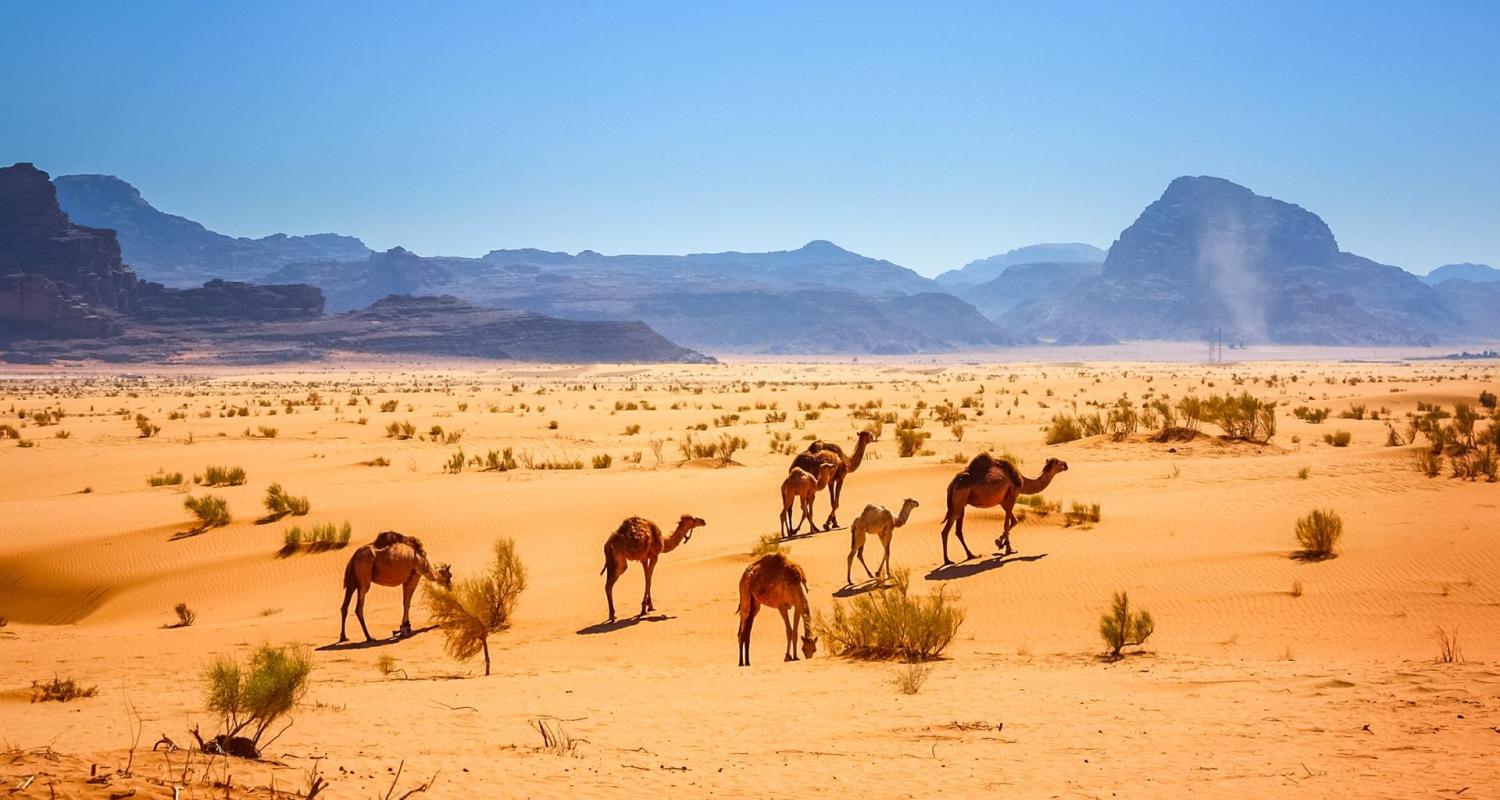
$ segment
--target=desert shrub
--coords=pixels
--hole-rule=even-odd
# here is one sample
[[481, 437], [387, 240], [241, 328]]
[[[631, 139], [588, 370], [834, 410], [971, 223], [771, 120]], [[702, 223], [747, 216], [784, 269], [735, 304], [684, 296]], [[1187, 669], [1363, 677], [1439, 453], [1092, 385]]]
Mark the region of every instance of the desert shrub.
[[516, 552], [512, 539], [502, 538], [494, 544], [494, 560], [483, 575], [454, 582], [450, 589], [429, 581], [422, 583], [426, 587], [425, 602], [432, 621], [441, 628], [445, 636], [445, 649], [452, 658], [466, 661], [477, 655], [483, 654], [486, 675], [490, 674], [489, 636], [509, 627], [519, 597], [526, 587], [526, 571]]
[[920, 451], [923, 444], [930, 436], [929, 432], [912, 427], [897, 428], [896, 434], [899, 457], [906, 458], [912, 457]]
[[1079, 424], [1073, 416], [1064, 414], [1058, 414], [1053, 417], [1045, 436], [1045, 444], [1052, 445], [1072, 441], [1082, 438], [1082, 433]]
[[205, 529], [227, 525], [230, 521], [230, 514], [227, 501], [218, 496], [206, 494], [200, 497], [190, 496], [184, 499], [184, 507], [198, 520], [200, 529]]
[[279, 429], [274, 427], [264, 426], [258, 426], [257, 431], [257, 435], [261, 438], [276, 438], [279, 433]]
[[20, 439], [21, 437], [17, 428], [9, 424], [0, 424], [0, 439]]
[[1203, 403], [1201, 399], [1194, 395], [1187, 395], [1178, 401], [1176, 406], [1180, 419], [1180, 425], [1184, 430], [1194, 433], [1198, 431], [1204, 412]]
[[748, 553], [751, 557], [756, 558], [765, 555], [785, 552], [780, 533], [769, 533], [762, 535]]
[[72, 679], [60, 679], [55, 676], [51, 681], [33, 681], [31, 702], [69, 702], [75, 699], [94, 697], [97, 693], [97, 686], [85, 686]]
[[1295, 535], [1302, 548], [1298, 556], [1315, 561], [1332, 557], [1342, 534], [1343, 525], [1340, 516], [1333, 510], [1314, 510], [1297, 521], [1295, 528]]
[[1316, 409], [1312, 409], [1306, 406], [1299, 406], [1293, 410], [1294, 416], [1312, 424], [1321, 424], [1330, 414], [1332, 410], [1328, 408]]
[[243, 485], [247, 480], [246, 471], [240, 467], [208, 466], [201, 477], [201, 484], [210, 487]]
[[284, 532], [284, 542], [282, 550], [283, 554], [290, 554], [300, 549], [304, 534], [300, 526], [292, 526]]
[[157, 471], [159, 472], [147, 478], [148, 486], [155, 487], [181, 485], [184, 481], [184, 476], [181, 472], [166, 473], [162, 471]]
[[721, 434], [717, 443], [718, 457], [723, 465], [731, 464], [734, 454], [748, 446], [748, 442], [742, 437], [729, 434]]
[[1115, 405], [1108, 410], [1105, 426], [1108, 433], [1117, 440], [1121, 440], [1137, 430], [1139, 423], [1139, 415], [1133, 404], [1126, 398], [1122, 397], [1117, 399]]
[[391, 438], [395, 438], [399, 440], [407, 440], [413, 438], [416, 432], [415, 426], [407, 420], [402, 422], [392, 422], [386, 426], [387, 436]]
[[304, 532], [299, 526], [294, 526], [285, 532], [283, 551], [287, 553], [296, 551], [305, 543], [311, 550], [318, 551], [344, 547], [352, 540], [352, 526], [346, 521], [340, 526], [336, 526], [331, 522], [317, 523]]
[[1303, 467], [1298, 470], [1297, 477], [1301, 480], [1305, 480], [1309, 478], [1310, 472], [1310, 467]]
[[1249, 441], [1268, 441], [1275, 436], [1276, 424], [1275, 411], [1277, 403], [1259, 400], [1247, 392], [1243, 392], [1239, 395], [1211, 396], [1202, 403], [1202, 418], [1220, 427], [1229, 439]]
[[178, 621], [173, 627], [188, 627], [194, 624], [196, 620], [196, 612], [191, 609], [186, 603], [179, 602], [174, 607], [174, 613]]
[[287, 493], [279, 483], [273, 483], [268, 488], [264, 501], [264, 505], [270, 515], [275, 518], [280, 518], [287, 515], [298, 516], [306, 515], [310, 510], [310, 502], [306, 496], [293, 496]]
[[1149, 612], [1144, 609], [1132, 614], [1129, 604], [1128, 594], [1122, 590], [1114, 594], [1111, 610], [1100, 617], [1099, 633], [1109, 649], [1108, 657], [1112, 659], [1120, 659], [1122, 647], [1142, 645], [1154, 631], [1154, 620]]
[[1497, 396], [1492, 392], [1485, 390], [1480, 393], [1478, 398], [1478, 402], [1481, 407], [1494, 411], [1497, 407]]
[[1324, 434], [1324, 442], [1336, 447], [1347, 447], [1350, 443], [1352, 439], [1352, 435], [1346, 431], [1339, 430], [1329, 434]]
[[1028, 509], [1040, 518], [1047, 518], [1051, 513], [1061, 511], [1061, 504], [1048, 502], [1042, 495], [1023, 495], [1018, 497], [1018, 503]]
[[1074, 501], [1071, 505], [1070, 510], [1064, 513], [1065, 526], [1080, 525], [1087, 523], [1098, 523], [1101, 519], [1101, 504], [1086, 504]]
[[955, 637], [965, 617], [965, 611], [956, 605], [944, 586], [924, 597], [912, 597], [909, 591], [910, 571], [903, 569], [894, 572], [891, 588], [859, 595], [849, 601], [836, 603], [830, 617], [818, 616], [817, 626], [835, 654], [862, 659], [903, 659], [909, 662], [930, 660], [938, 657]]
[[632, 424], [625, 427], [624, 435], [631, 436], [639, 434], [642, 426], [639, 424]]
[[607, 454], [596, 454], [591, 458], [593, 469], [607, 469], [611, 467], [612, 463], [612, 455]]
[[917, 661], [911, 661], [899, 668], [892, 679], [892, 684], [904, 695], [916, 695], [920, 690], [930, 673], [931, 667], [924, 663]]
[[1439, 653], [1435, 660], [1437, 663], [1446, 664], [1462, 663], [1464, 659], [1458, 639], [1458, 633], [1456, 627], [1451, 633], [1440, 627], [1436, 630], [1439, 643]]
[[1363, 420], [1367, 412], [1367, 406], [1363, 404], [1352, 404], [1349, 408], [1339, 414], [1340, 418], [1356, 420]]
[[511, 448], [505, 448], [502, 452], [492, 449], [488, 450], [483, 460], [483, 470], [488, 471], [498, 471], [503, 472], [517, 469], [518, 465]]
[[254, 758], [279, 735], [265, 738], [272, 725], [289, 713], [305, 694], [313, 664], [309, 651], [299, 646], [276, 647], [265, 645], [252, 652], [247, 662], [243, 664], [227, 656], [219, 656], [210, 663], [203, 673], [207, 709], [220, 717], [223, 733], [206, 742], [198, 735], [201, 749], [207, 752], [219, 752]]
[[1440, 475], [1443, 463], [1443, 456], [1439, 453], [1435, 452], [1428, 448], [1423, 447], [1414, 454], [1413, 463], [1418, 471], [1430, 478]]
[[456, 474], [462, 472], [466, 459], [463, 450], [459, 449], [444, 462], [443, 469], [445, 473]]
[[369, 466], [376, 467], [388, 467], [391, 463], [389, 457], [379, 456], [365, 463]]
[[393, 400], [382, 401], [378, 409], [383, 413], [393, 413], [397, 408], [400, 402], [396, 399], [391, 399]]
[[138, 414], [135, 419], [135, 423], [139, 433], [139, 438], [149, 438], [156, 435], [161, 431], [160, 426], [151, 423], [148, 417], [142, 414]]

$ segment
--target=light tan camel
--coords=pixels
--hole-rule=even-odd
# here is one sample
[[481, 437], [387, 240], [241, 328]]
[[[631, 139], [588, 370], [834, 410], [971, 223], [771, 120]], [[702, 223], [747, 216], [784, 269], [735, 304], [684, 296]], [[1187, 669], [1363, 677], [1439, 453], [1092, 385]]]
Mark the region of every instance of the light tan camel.
[[346, 566], [343, 583], [345, 591], [341, 612], [340, 642], [348, 641], [346, 630], [347, 615], [351, 598], [357, 591], [356, 615], [367, 641], [374, 641], [367, 628], [364, 612], [365, 597], [372, 584], [387, 586], [401, 586], [403, 590], [403, 612], [400, 635], [410, 635], [412, 631], [409, 616], [411, 599], [422, 577], [432, 580], [446, 588], [451, 586], [451, 570], [447, 564], [432, 566], [419, 539], [392, 531], [380, 533], [373, 542], [357, 548], [351, 555]]
[[1012, 509], [1021, 494], [1036, 494], [1045, 490], [1055, 476], [1069, 468], [1067, 462], [1054, 458], [1048, 458], [1038, 478], [1026, 478], [1008, 461], [996, 458], [986, 452], [975, 456], [968, 466], [951, 480], [947, 490], [947, 510], [942, 531], [944, 565], [954, 563], [949, 559], [947, 545], [950, 528], [954, 528], [959, 542], [964, 548], [967, 559], [975, 558], [964, 540], [963, 525], [966, 507], [990, 508], [1000, 504], [1005, 512], [1004, 528], [1001, 536], [995, 540], [997, 549], [1004, 556], [1015, 552], [1010, 545], [1010, 531], [1018, 521]]
[[812, 475], [819, 475], [819, 464], [832, 463], [838, 468], [825, 482], [820, 479], [817, 489], [828, 488], [831, 507], [830, 513], [822, 530], [831, 530], [838, 527], [836, 516], [844, 481], [848, 474], [857, 470], [861, 464], [868, 445], [875, 440], [874, 434], [868, 431], [861, 431], [857, 436], [857, 441], [852, 456], [846, 456], [842, 448], [836, 444], [819, 440], [811, 443], [806, 450], [794, 459], [792, 468], [799, 468]]
[[[807, 580], [804, 570], [780, 553], [771, 553], [761, 557], [746, 568], [740, 580], [738, 615], [739, 666], [749, 666], [749, 648], [752, 625], [759, 608], [765, 606], [779, 610], [786, 627], [786, 642], [785, 661], [798, 661], [795, 644], [799, 625], [802, 631], [801, 642], [803, 655], [810, 660], [816, 651], [817, 638], [811, 635]], [[789, 609], [794, 616], [788, 617]]]
[[[818, 471], [816, 475], [794, 466], [781, 486], [782, 511], [781, 516], [781, 537], [789, 537], [795, 535], [806, 521], [816, 533], [816, 523], [812, 521], [813, 506], [818, 488], [826, 485], [838, 468], [837, 464], [831, 461], [818, 463]], [[802, 516], [794, 528], [792, 524], [794, 513], [793, 506], [800, 501]]]
[[[893, 517], [890, 511], [881, 506], [873, 504], [867, 506], [851, 525], [851, 546], [846, 565], [846, 586], [852, 586], [852, 563], [857, 555], [869, 578], [873, 579], [882, 574], [890, 577], [889, 563], [893, 530], [907, 523], [912, 510], [920, 505], [915, 499], [907, 498], [903, 503], [899, 516]], [[863, 551], [867, 537], [872, 535], [878, 537], [882, 543], [884, 551], [883, 557], [874, 574], [871, 573], [863, 557]]]
[[683, 515], [671, 537], [664, 539], [660, 528], [650, 521], [640, 517], [631, 517], [623, 521], [603, 546], [605, 561], [601, 574], [606, 575], [605, 590], [609, 612], [608, 623], [616, 622], [616, 615], [612, 594], [614, 584], [627, 569], [630, 561], [641, 561], [645, 572], [645, 587], [640, 613], [641, 617], [655, 609], [651, 594], [653, 573], [659, 556], [675, 549], [682, 543], [691, 539], [692, 529], [706, 525], [704, 519]]

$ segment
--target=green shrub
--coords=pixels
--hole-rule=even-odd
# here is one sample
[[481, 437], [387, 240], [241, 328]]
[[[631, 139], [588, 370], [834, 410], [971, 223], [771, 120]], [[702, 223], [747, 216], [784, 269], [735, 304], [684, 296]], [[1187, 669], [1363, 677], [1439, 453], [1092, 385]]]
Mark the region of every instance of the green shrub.
[[390, 423], [386, 426], [387, 436], [391, 438], [395, 438], [399, 440], [407, 440], [413, 438], [416, 432], [415, 426], [408, 421]]
[[592, 457], [592, 465], [594, 469], [608, 469], [612, 464], [612, 456], [608, 454], [597, 454]]
[[1350, 444], [1352, 437], [1350, 432], [1340, 430], [1333, 433], [1324, 435], [1324, 442], [1336, 447], [1346, 447]]
[[908, 458], [918, 454], [923, 444], [930, 436], [929, 432], [912, 427], [897, 428], [896, 434], [899, 457]]
[[433, 623], [441, 628], [445, 636], [445, 648], [449, 655], [458, 660], [468, 660], [483, 654], [486, 675], [490, 674], [491, 662], [488, 641], [490, 635], [508, 628], [520, 595], [526, 588], [526, 571], [517, 554], [512, 539], [501, 539], [495, 543], [493, 562], [484, 575], [454, 582], [451, 588], [445, 588], [431, 581], [424, 581], [426, 606]]
[[287, 493], [279, 483], [273, 483], [267, 490], [264, 506], [273, 518], [280, 518], [287, 515], [298, 516], [306, 515], [310, 510], [310, 502], [306, 496], [293, 496]]
[[184, 476], [181, 472], [166, 473], [162, 471], [158, 471], [158, 473], [148, 477], [148, 486], [155, 487], [181, 485], [184, 481]]
[[483, 469], [487, 471], [498, 471], [503, 472], [517, 469], [518, 465], [513, 455], [511, 448], [506, 448], [502, 451], [488, 450], [483, 462]]
[[205, 530], [209, 528], [228, 525], [230, 521], [230, 513], [226, 500], [218, 496], [206, 494], [200, 497], [188, 496], [184, 501], [184, 507], [199, 521], [199, 529]]
[[1132, 614], [1129, 604], [1128, 595], [1125, 591], [1119, 591], [1114, 594], [1111, 610], [1100, 618], [1099, 633], [1109, 649], [1108, 658], [1120, 659], [1122, 647], [1142, 645], [1154, 631], [1154, 620], [1149, 612], [1144, 610]]
[[[276, 647], [264, 645], [254, 651], [245, 665], [225, 656], [216, 657], [203, 672], [207, 709], [220, 717], [224, 732], [207, 743], [200, 738], [200, 747], [207, 752], [217, 751], [254, 758], [259, 757], [260, 749], [275, 739], [263, 740], [274, 724], [289, 713], [305, 694], [313, 664], [310, 654], [303, 646]], [[234, 741], [238, 736], [248, 740], [248, 750], [241, 750], [241, 745]]]
[[1426, 447], [1421, 447], [1414, 455], [1413, 464], [1418, 471], [1430, 478], [1436, 477], [1441, 472], [1443, 461], [1443, 455]]
[[1070, 510], [1064, 514], [1065, 526], [1080, 525], [1086, 523], [1098, 523], [1101, 519], [1101, 504], [1086, 504], [1074, 501], [1071, 505]]
[[762, 535], [749, 552], [750, 556], [754, 558], [774, 553], [782, 553], [786, 551], [780, 533], [768, 533]]
[[1298, 557], [1311, 560], [1320, 560], [1332, 557], [1342, 534], [1343, 525], [1340, 516], [1333, 510], [1314, 510], [1297, 521], [1295, 528], [1296, 538], [1303, 548]]
[[246, 471], [240, 467], [208, 466], [201, 478], [201, 484], [210, 487], [243, 485], [247, 480]]
[[818, 616], [816, 626], [835, 654], [862, 659], [902, 659], [910, 662], [936, 659], [955, 637], [965, 617], [964, 609], [956, 606], [943, 587], [925, 597], [912, 597], [909, 593], [910, 572], [903, 569], [893, 572], [893, 584], [890, 588], [864, 593], [846, 602], [837, 602], [830, 617]]
[[1070, 415], [1058, 414], [1053, 417], [1045, 435], [1045, 444], [1053, 445], [1076, 440], [1082, 438], [1082, 432], [1076, 419]]

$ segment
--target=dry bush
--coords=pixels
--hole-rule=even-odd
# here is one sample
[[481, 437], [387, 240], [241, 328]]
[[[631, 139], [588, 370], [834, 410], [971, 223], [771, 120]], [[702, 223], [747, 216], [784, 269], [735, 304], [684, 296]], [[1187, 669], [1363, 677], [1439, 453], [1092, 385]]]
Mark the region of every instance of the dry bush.
[[395, 438], [399, 440], [407, 440], [413, 438], [416, 433], [416, 429], [414, 425], [408, 421], [390, 423], [386, 427], [387, 436], [391, 438]]
[[192, 626], [196, 620], [196, 612], [191, 609], [186, 603], [179, 602], [174, 607], [174, 613], [179, 621], [170, 627], [175, 627], [177, 628]]
[[611, 467], [613, 460], [611, 454], [597, 454], [592, 457], [591, 461], [594, 469], [607, 469]]
[[761, 536], [749, 552], [750, 557], [755, 558], [774, 553], [781, 553], [785, 552], [780, 533], [768, 533]]
[[1335, 447], [1347, 447], [1350, 443], [1352, 439], [1352, 435], [1348, 431], [1338, 430], [1333, 433], [1324, 435], [1324, 442]]
[[1148, 611], [1142, 610], [1132, 614], [1127, 593], [1122, 590], [1114, 594], [1111, 611], [1100, 617], [1099, 632], [1109, 649], [1108, 658], [1120, 659], [1122, 647], [1142, 645], [1154, 631], [1154, 620]]
[[1077, 420], [1070, 415], [1060, 414], [1054, 416], [1047, 430], [1044, 442], [1049, 445], [1053, 445], [1076, 440], [1082, 438], [1083, 434]]
[[97, 686], [84, 686], [73, 679], [60, 679], [55, 676], [51, 681], [33, 681], [31, 702], [69, 702], [75, 699], [94, 697], [97, 693]]
[[149, 476], [147, 480], [149, 486], [153, 487], [170, 486], [174, 486], [183, 484], [184, 478], [183, 474], [179, 472], [168, 473], [159, 470], [156, 474]]
[[497, 541], [494, 547], [494, 560], [485, 575], [454, 582], [451, 588], [444, 588], [430, 581], [424, 582], [426, 589], [424, 597], [428, 612], [433, 622], [443, 630], [445, 637], [445, 649], [452, 658], [466, 661], [477, 655], [483, 654], [486, 677], [490, 674], [491, 662], [488, 641], [490, 635], [508, 628], [519, 597], [526, 587], [526, 571], [517, 554], [512, 539], [505, 538]]
[[903, 695], [917, 695], [930, 673], [931, 667], [924, 663], [912, 660], [898, 669], [892, 679], [892, 683]]
[[1102, 517], [1100, 504], [1086, 504], [1075, 501], [1071, 503], [1070, 510], [1064, 513], [1065, 526], [1081, 525], [1087, 523], [1098, 523]]
[[1303, 582], [1299, 579], [1295, 579], [1293, 580], [1290, 592], [1291, 596], [1295, 598], [1300, 598], [1304, 592]]
[[1430, 478], [1438, 476], [1441, 472], [1443, 464], [1443, 456], [1429, 448], [1423, 446], [1414, 454], [1413, 463], [1418, 471]]
[[956, 605], [944, 586], [924, 597], [912, 597], [909, 592], [910, 571], [902, 569], [894, 572], [891, 587], [858, 595], [850, 601], [836, 603], [831, 616], [818, 615], [816, 626], [835, 654], [862, 659], [903, 659], [909, 662], [936, 659], [953, 640], [965, 617], [965, 611]]
[[208, 466], [198, 482], [208, 487], [229, 486], [243, 485], [248, 480], [244, 468], [238, 467]]
[[929, 432], [912, 427], [898, 427], [896, 434], [899, 457], [906, 458], [914, 456], [921, 450], [922, 446], [930, 436]]
[[447, 473], [454, 474], [461, 473], [466, 462], [466, 456], [461, 448], [444, 462], [443, 471]]
[[287, 493], [279, 483], [273, 483], [268, 487], [264, 504], [271, 517], [278, 519], [287, 515], [298, 516], [306, 515], [310, 510], [310, 502], [306, 496], [293, 496]]
[[230, 521], [230, 514], [227, 502], [224, 498], [218, 496], [206, 494], [200, 497], [188, 496], [184, 501], [184, 507], [198, 520], [199, 528], [205, 530], [209, 528], [228, 525]]
[[309, 650], [300, 646], [277, 647], [265, 645], [253, 651], [245, 665], [224, 655], [214, 658], [202, 675], [208, 710], [220, 716], [223, 732], [207, 742], [193, 730], [205, 752], [258, 758], [262, 748], [275, 740], [280, 734], [265, 739], [271, 726], [290, 712], [305, 694], [313, 665]]
[[1334, 510], [1315, 510], [1296, 521], [1295, 534], [1303, 549], [1296, 556], [1307, 560], [1322, 560], [1332, 557], [1342, 534], [1343, 525], [1340, 517]]
[[135, 423], [139, 433], [139, 438], [148, 438], [158, 435], [161, 429], [160, 426], [151, 423], [148, 417], [142, 414], [138, 414], [135, 419]]
[[1435, 660], [1439, 663], [1447, 664], [1462, 663], [1464, 659], [1458, 639], [1457, 627], [1450, 633], [1439, 626], [1436, 632], [1440, 648], [1439, 654]]

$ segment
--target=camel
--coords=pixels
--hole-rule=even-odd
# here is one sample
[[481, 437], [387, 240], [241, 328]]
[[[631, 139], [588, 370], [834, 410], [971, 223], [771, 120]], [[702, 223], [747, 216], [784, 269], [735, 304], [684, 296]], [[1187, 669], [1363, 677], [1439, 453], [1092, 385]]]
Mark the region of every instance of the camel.
[[[781, 536], [788, 537], [795, 535], [806, 521], [816, 533], [816, 523], [812, 520], [813, 506], [817, 491], [822, 486], [826, 486], [838, 468], [837, 464], [830, 461], [818, 463], [818, 471], [816, 475], [794, 466], [781, 486], [782, 509], [781, 516]], [[801, 501], [802, 519], [798, 521], [795, 528], [792, 524], [794, 503]]]
[[[811, 475], [819, 475], [820, 479], [817, 489], [828, 487], [831, 509], [823, 530], [831, 530], [838, 527], [836, 516], [844, 481], [847, 475], [857, 470], [861, 464], [867, 447], [876, 437], [869, 431], [861, 431], [857, 436], [857, 441], [852, 456], [846, 456], [841, 448], [836, 444], [819, 440], [811, 443], [806, 450], [795, 458], [792, 467], [801, 469]], [[825, 482], [820, 476], [820, 464], [832, 463], [838, 468]]]
[[705, 520], [684, 514], [672, 535], [665, 540], [658, 525], [640, 517], [631, 517], [623, 521], [604, 545], [604, 566], [600, 574], [606, 574], [605, 591], [609, 612], [608, 623], [616, 622], [616, 614], [612, 594], [614, 584], [627, 569], [629, 561], [641, 561], [645, 572], [645, 588], [641, 606], [640, 617], [655, 609], [651, 595], [652, 579], [657, 560], [661, 554], [670, 552], [692, 537], [692, 529], [706, 525]]
[[975, 558], [964, 540], [963, 524], [966, 507], [989, 508], [999, 505], [1005, 510], [1005, 521], [1002, 535], [996, 539], [997, 550], [1004, 556], [1015, 552], [1010, 545], [1010, 531], [1018, 521], [1012, 510], [1020, 494], [1036, 494], [1045, 490], [1055, 476], [1069, 468], [1067, 462], [1054, 458], [1048, 458], [1038, 478], [1025, 478], [1013, 464], [984, 452], [974, 457], [968, 466], [951, 480], [947, 490], [947, 510], [942, 531], [944, 566], [954, 563], [948, 557], [948, 537], [950, 528], [954, 528], [959, 542], [964, 548], [967, 560]]
[[[899, 516], [893, 517], [890, 511], [880, 505], [868, 504], [851, 525], [851, 546], [846, 565], [846, 586], [852, 586], [852, 563], [857, 555], [868, 576], [873, 580], [880, 575], [890, 576], [889, 562], [893, 530], [907, 523], [912, 510], [920, 505], [915, 499], [907, 498], [903, 503]], [[863, 557], [864, 546], [868, 535], [877, 536], [882, 543], [884, 551], [883, 557], [874, 574], [871, 573]]]
[[367, 641], [374, 641], [368, 630], [364, 614], [365, 597], [372, 584], [387, 586], [401, 586], [403, 590], [403, 612], [400, 635], [412, 635], [409, 612], [412, 597], [422, 577], [434, 581], [446, 588], [451, 586], [451, 570], [447, 564], [431, 565], [422, 543], [418, 538], [391, 531], [380, 533], [372, 543], [361, 546], [352, 553], [346, 566], [343, 582], [345, 591], [341, 612], [341, 629], [339, 642], [347, 642], [346, 623], [351, 597], [357, 592], [356, 615]]
[[[798, 660], [795, 646], [799, 624], [802, 631], [801, 642], [803, 655], [810, 660], [816, 651], [817, 638], [810, 633], [810, 615], [806, 572], [781, 553], [772, 553], [761, 557], [746, 568], [740, 580], [738, 614], [739, 666], [749, 666], [749, 648], [752, 625], [759, 608], [765, 606], [779, 610], [786, 627], [786, 641], [785, 662]], [[794, 616], [788, 617], [789, 608]]]

